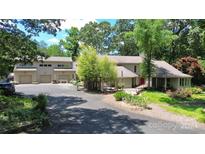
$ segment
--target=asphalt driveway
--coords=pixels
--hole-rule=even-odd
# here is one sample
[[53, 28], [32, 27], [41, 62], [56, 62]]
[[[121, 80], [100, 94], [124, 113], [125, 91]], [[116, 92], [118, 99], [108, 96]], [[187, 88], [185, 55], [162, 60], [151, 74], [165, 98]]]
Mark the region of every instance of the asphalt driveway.
[[188, 128], [178, 124], [171, 122], [145, 116], [135, 113], [131, 112], [126, 109], [119, 108], [110, 104], [105, 101], [106, 95], [89, 93], [81, 91], [77, 91], [75, 86], [68, 84], [27, 84], [23, 85], [16, 85], [16, 91], [24, 94], [25, 95], [37, 95], [40, 93], [46, 93], [49, 97], [49, 103], [47, 108], [51, 122], [51, 126], [44, 129], [37, 133], [45, 133], [43, 134], [52, 133], [50, 134], [57, 133], [84, 134], [107, 133], [111, 134], [140, 133], [152, 133], [156, 134], [161, 133], [205, 133], [205, 130], [194, 128]]

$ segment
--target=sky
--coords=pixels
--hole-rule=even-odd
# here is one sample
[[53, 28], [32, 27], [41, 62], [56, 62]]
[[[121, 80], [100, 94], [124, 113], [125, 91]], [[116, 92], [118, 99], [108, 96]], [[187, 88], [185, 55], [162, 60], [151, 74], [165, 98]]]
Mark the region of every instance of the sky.
[[79, 29], [85, 25], [85, 24], [90, 22], [91, 21], [99, 23], [105, 21], [109, 22], [112, 26], [115, 25], [116, 21], [116, 19], [66, 19], [68, 20], [64, 20], [66, 21], [62, 23], [61, 28], [62, 30], [58, 32], [56, 36], [50, 35], [46, 33], [40, 33], [39, 36], [35, 37], [32, 38], [38, 41], [38, 42], [43, 41], [46, 43], [47, 43], [48, 46], [53, 44], [57, 44], [58, 43], [60, 39], [64, 39], [66, 36], [65, 29], [70, 29], [72, 27], [77, 27]]

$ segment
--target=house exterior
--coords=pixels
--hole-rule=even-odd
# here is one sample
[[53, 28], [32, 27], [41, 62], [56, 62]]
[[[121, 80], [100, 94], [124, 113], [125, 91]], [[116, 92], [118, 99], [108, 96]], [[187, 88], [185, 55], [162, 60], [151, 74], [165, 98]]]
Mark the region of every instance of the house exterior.
[[[152, 87], [158, 89], [176, 89], [182, 87], [186, 87], [191, 86], [191, 80], [192, 76], [183, 73], [178, 70], [171, 65], [164, 61], [161, 61], [153, 60], [153, 63], [155, 67], [155, 73], [152, 75], [151, 84]], [[132, 88], [138, 86], [143, 85], [147, 83], [147, 80], [142, 77], [140, 73], [140, 65], [143, 61], [143, 57], [141, 56], [108, 56], [110, 60], [114, 61], [117, 65], [117, 70], [118, 78], [117, 83], [123, 84], [125, 88]]]
[[[32, 64], [17, 64], [14, 69], [14, 81], [17, 83], [48, 83], [57, 82], [55, 83], [64, 82], [70, 82], [70, 80], [75, 79], [76, 65], [70, 57], [50, 57], [40, 62], [35, 62]], [[116, 63], [117, 67], [117, 80], [115, 84], [120, 84], [124, 86], [124, 88], [133, 88], [141, 85], [145, 85], [147, 82], [147, 80], [143, 78], [141, 74], [140, 65], [143, 61], [143, 56], [108, 56], [109, 59]], [[192, 76], [183, 73], [178, 70], [171, 65], [164, 61], [152, 60], [155, 67], [155, 72], [152, 76], [151, 83], [151, 87], [159, 89], [169, 89], [167, 88], [178, 89], [176, 88], [191, 86], [191, 80]], [[98, 56], [101, 57], [103, 56]]]
[[75, 69], [73, 66], [73, 62], [71, 58], [69, 57], [50, 57], [48, 58], [38, 62], [34, 62], [33, 64], [17, 64], [14, 69], [14, 81], [17, 83], [23, 84], [34, 83], [42, 83], [61, 82], [68, 82], [72, 79], [75, 78]]

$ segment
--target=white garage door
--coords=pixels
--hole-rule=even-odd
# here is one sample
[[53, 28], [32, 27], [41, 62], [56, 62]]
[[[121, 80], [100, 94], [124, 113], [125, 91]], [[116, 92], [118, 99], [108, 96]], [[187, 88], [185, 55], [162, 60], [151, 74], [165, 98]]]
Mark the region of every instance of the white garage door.
[[25, 84], [26, 84], [32, 83], [32, 75], [21, 75], [19, 78], [19, 82]]
[[40, 83], [51, 83], [51, 75], [41, 75], [40, 78]]

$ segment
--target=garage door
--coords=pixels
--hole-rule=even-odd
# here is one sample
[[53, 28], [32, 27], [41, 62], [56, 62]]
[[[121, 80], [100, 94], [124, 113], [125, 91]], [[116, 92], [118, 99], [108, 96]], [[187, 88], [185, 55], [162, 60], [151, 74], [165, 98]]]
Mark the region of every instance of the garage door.
[[59, 75], [59, 80], [68, 80], [68, 75]]
[[23, 75], [19, 77], [19, 82], [25, 84], [33, 83], [32, 82], [32, 75]]
[[51, 75], [41, 75], [40, 78], [40, 83], [51, 83]]

